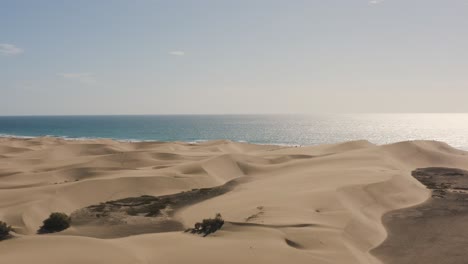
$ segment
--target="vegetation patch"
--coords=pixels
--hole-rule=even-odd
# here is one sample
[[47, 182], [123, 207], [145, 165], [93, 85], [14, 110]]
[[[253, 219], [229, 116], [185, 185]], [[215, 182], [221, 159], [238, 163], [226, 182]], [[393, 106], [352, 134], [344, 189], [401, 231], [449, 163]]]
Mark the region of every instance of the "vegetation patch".
[[10, 233], [12, 229], [11, 230], [11, 226], [9, 226], [4, 222], [0, 221], [0, 241], [11, 237]]
[[203, 219], [202, 223], [198, 222], [194, 225], [194, 228], [190, 228], [186, 230], [185, 231], [185, 232], [189, 232], [193, 234], [200, 234], [204, 237], [212, 233], [214, 233], [218, 230], [224, 225], [224, 221], [222, 218], [221, 214], [217, 213], [219, 214], [216, 214], [215, 218]]
[[[192, 189], [187, 191], [166, 195], [156, 196], [144, 195], [137, 197], [129, 197], [121, 199], [104, 202], [76, 210], [70, 215], [74, 229], [72, 232], [90, 237], [109, 238], [123, 237], [146, 233], [155, 233], [181, 231], [185, 230], [184, 225], [174, 217], [175, 213], [180, 209], [223, 194], [233, 189], [240, 181], [238, 178], [223, 185], [209, 188]], [[214, 221], [205, 221], [198, 227], [194, 229], [194, 233], [207, 234], [214, 232], [220, 228], [223, 222], [219, 218]]]
[[175, 211], [183, 207], [203, 201], [223, 194], [231, 190], [237, 184], [234, 180], [223, 185], [210, 188], [193, 189], [188, 191], [168, 195], [158, 196], [145, 195], [138, 197], [131, 197], [109, 201], [95, 205], [89, 206], [73, 212], [71, 216], [74, 225], [79, 225], [126, 224], [137, 221], [140, 223], [153, 223], [158, 220], [171, 220]]
[[468, 171], [463, 170], [456, 168], [434, 167], [429, 167], [427, 168], [419, 168], [413, 171], [412, 170], [412, 175], [429, 189], [432, 190], [432, 197], [437, 198], [446, 198], [448, 193], [468, 193]]
[[71, 219], [67, 214], [58, 212], [55, 212], [50, 214], [49, 218], [43, 221], [43, 226], [39, 229], [38, 233], [50, 233], [59, 232], [68, 228], [68, 226], [69, 228], [71, 223]]

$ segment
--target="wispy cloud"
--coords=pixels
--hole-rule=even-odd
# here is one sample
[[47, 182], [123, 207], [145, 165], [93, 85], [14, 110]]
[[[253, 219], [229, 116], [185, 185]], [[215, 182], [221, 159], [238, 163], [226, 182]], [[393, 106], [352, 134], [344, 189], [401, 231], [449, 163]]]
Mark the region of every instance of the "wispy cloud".
[[371, 5], [376, 5], [381, 3], [385, 1], [383, 0], [369, 0], [368, 4], [369, 3]]
[[0, 43], [0, 55], [7, 56], [11, 56], [20, 54], [24, 52], [24, 50], [12, 44], [4, 43]]
[[169, 53], [170, 55], [179, 56], [184, 56], [185, 54], [185, 52], [183, 51], [170, 51]]
[[73, 80], [81, 83], [90, 85], [92, 84], [96, 84], [97, 82], [95, 77], [94, 74], [90, 73], [59, 73], [58, 75], [66, 79]]

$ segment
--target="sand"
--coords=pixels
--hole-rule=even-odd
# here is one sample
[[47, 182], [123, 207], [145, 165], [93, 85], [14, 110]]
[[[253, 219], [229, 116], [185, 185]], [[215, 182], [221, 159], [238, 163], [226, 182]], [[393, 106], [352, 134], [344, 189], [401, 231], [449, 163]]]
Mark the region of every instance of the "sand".
[[[14, 237], [0, 242], [0, 263], [81, 263], [313, 263], [322, 264], [384, 263], [369, 252], [386, 240], [387, 232], [382, 222], [382, 216], [391, 211], [421, 204], [431, 196], [431, 191], [410, 175], [414, 169], [428, 167], [450, 167], [468, 169], [468, 154], [440, 142], [428, 141], [416, 141], [377, 146], [363, 140], [332, 145], [297, 147], [258, 145], [225, 141], [213, 141], [196, 144], [173, 142], [152, 142], [128, 143], [107, 140], [70, 141], [48, 137], [29, 139], [0, 138], [0, 220], [14, 226]], [[131, 197], [172, 195], [197, 189], [220, 186], [232, 181], [237, 182], [233, 188], [193, 203], [182, 204], [169, 213], [162, 212], [157, 218], [124, 218], [128, 223], [127, 229], [114, 226], [103, 231], [98, 224], [85, 226], [74, 225], [61, 233], [37, 235], [37, 231], [46, 217], [52, 212], [76, 213], [90, 206]], [[191, 227], [204, 218], [213, 217], [220, 212], [226, 222], [220, 231], [206, 237], [185, 233], [178, 229]], [[159, 221], [159, 217], [167, 217], [170, 224], [151, 229], [149, 220]]]

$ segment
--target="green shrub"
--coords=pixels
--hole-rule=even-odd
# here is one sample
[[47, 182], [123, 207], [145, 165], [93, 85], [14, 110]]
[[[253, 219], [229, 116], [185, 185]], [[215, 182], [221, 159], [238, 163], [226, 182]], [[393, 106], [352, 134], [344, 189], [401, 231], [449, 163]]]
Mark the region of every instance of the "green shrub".
[[202, 223], [198, 222], [197, 222], [194, 227], [195, 228], [190, 228], [185, 231], [185, 232], [189, 232], [193, 234], [203, 234], [204, 237], [219, 230], [223, 226], [224, 222], [222, 218], [221, 214], [218, 213], [214, 219], [211, 218], [207, 219], [203, 219]]
[[10, 236], [11, 227], [9, 226], [4, 222], [0, 221], [0, 240], [3, 240], [9, 238]]
[[49, 218], [43, 221], [43, 226], [39, 229], [39, 233], [48, 233], [59, 232], [66, 229], [70, 226], [71, 220], [69, 216], [64, 213], [56, 212], [50, 214]]

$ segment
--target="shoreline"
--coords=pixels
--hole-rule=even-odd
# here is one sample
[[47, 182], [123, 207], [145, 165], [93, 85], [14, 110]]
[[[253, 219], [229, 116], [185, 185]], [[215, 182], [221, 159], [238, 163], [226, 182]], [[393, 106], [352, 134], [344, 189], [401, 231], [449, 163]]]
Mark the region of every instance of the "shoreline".
[[[29, 136], [19, 135], [1, 134], [0, 132], [0, 139], [4, 138], [7, 139], [37, 139], [46, 138], [69, 141], [76, 141], [80, 142], [93, 141], [98, 141], [102, 140], [107, 141], [113, 141], [121, 143], [167, 143], [198, 144], [202, 144], [206, 143], [223, 141], [235, 143], [254, 145], [267, 146], [290, 147], [315, 147], [327, 145], [336, 145], [343, 144], [351, 142], [359, 142], [363, 141], [380, 146], [390, 145], [405, 142], [414, 142], [421, 141], [436, 142], [440, 142], [445, 143], [445, 142], [432, 139], [410, 139], [402, 141], [390, 142], [382, 144], [378, 144], [369, 141], [365, 139], [360, 139], [341, 142], [327, 143], [321, 143], [309, 145], [294, 144], [282, 143], [264, 143], [250, 142], [242, 140], [237, 141], [229, 139], [204, 139], [189, 141], [175, 140], [167, 141], [152, 139], [148, 140], [140, 139], [125, 139], [102, 137], [77, 137], [61, 136], [51, 135]], [[468, 149], [458, 148], [460, 150], [464, 151], [468, 151]]]
[[140, 143], [144, 142], [155, 143], [178, 143], [197, 144], [201, 144], [207, 142], [224, 141], [228, 141], [237, 143], [241, 143], [257, 145], [268, 145], [275, 146], [294, 147], [298, 147], [317, 146], [323, 144], [311, 145], [290, 144], [286, 143], [261, 143], [242, 141], [244, 140], [236, 141], [228, 139], [204, 139], [189, 141], [182, 141], [178, 140], [170, 141], [155, 140], [133, 139], [120, 139], [116, 138], [96, 137], [77, 137], [61, 136], [51, 135], [29, 136], [19, 135], [1, 134], [0, 132], [0, 138], [23, 139], [49, 138], [71, 141], [88, 141], [105, 140], [109, 140], [124, 143]]

